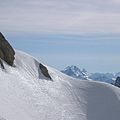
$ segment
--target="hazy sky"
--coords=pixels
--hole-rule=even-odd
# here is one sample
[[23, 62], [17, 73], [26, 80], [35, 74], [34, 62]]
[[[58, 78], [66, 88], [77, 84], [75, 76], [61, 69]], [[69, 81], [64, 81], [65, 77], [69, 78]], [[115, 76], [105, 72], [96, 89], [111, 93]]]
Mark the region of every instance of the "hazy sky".
[[2, 0], [0, 3], [0, 30], [15, 49], [24, 51], [32, 55], [37, 58], [41, 62], [56, 69], [61, 70], [70, 65], [77, 65], [80, 69], [85, 68], [90, 72], [112, 72], [114, 73], [120, 71], [120, 27], [120, 0]]

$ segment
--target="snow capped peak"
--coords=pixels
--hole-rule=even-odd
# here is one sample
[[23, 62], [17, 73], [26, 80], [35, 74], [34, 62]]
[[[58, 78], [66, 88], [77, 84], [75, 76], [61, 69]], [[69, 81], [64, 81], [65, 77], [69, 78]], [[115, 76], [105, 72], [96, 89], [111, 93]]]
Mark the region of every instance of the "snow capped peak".
[[77, 75], [82, 72], [80, 71], [81, 70], [77, 67], [73, 65], [69, 66], [65, 69], [72, 72]]
[[77, 69], [78, 71], [78, 67], [77, 67], [73, 65], [71, 65], [70, 68], [73, 69]]
[[65, 68], [67, 69], [60, 71], [66, 74], [75, 78], [84, 79], [84, 80], [87, 79], [85, 76], [86, 73], [82, 72], [77, 66], [72, 65], [67, 67]]
[[79, 68], [73, 65], [66, 67], [66, 71], [68, 69], [75, 70], [79, 70]]

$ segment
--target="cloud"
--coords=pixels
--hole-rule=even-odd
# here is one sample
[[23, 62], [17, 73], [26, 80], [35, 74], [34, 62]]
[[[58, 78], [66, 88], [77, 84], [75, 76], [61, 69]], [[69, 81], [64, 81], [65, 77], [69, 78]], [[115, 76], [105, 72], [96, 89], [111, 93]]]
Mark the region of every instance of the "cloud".
[[120, 4], [120, 1], [118, 0], [111, 0], [115, 3]]
[[12, 0], [10, 3], [9, 0], [3, 1], [0, 7], [0, 21], [1, 31], [14, 31], [19, 32], [17, 31], [40, 33], [46, 33], [67, 34], [103, 34], [101, 33], [107, 34], [116, 33], [120, 34], [120, 13], [119, 15], [120, 9], [120, 3], [116, 4], [117, 0], [110, 0], [102, 1], [104, 0], [99, 1], [93, 0], [84, 0], [86, 1], [80, 0], [60, 0], [62, 1], [54, 0], [50, 0], [52, 1], [46, 0], [28, 0], [22, 1], [24, 0], [17, 1], [19, 0]]

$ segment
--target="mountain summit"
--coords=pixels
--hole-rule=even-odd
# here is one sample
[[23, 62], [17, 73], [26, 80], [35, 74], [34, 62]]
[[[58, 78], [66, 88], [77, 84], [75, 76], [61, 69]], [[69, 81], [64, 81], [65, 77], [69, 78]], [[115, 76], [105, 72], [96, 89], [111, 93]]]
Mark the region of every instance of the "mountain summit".
[[88, 80], [86, 72], [87, 74], [87, 72], [84, 68], [82, 71], [77, 67], [73, 65], [66, 67], [66, 69], [65, 70], [61, 70], [61, 72], [66, 74], [72, 77], [85, 80]]

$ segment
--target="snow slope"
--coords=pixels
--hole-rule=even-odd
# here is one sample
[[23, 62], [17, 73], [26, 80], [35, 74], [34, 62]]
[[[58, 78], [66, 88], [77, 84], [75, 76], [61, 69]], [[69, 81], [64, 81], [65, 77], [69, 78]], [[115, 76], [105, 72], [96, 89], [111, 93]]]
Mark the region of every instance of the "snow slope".
[[120, 89], [111, 85], [104, 83], [84, 81], [75, 79], [70, 77], [50, 67], [46, 66], [51, 76], [53, 81], [50, 80], [45, 77], [44, 76], [39, 68], [39, 64], [38, 60], [27, 54], [20, 51], [16, 51], [15, 61], [14, 63], [14, 67], [9, 67], [4, 61], [5, 70], [0, 69], [0, 120], [120, 120]]

